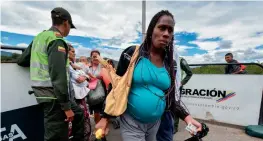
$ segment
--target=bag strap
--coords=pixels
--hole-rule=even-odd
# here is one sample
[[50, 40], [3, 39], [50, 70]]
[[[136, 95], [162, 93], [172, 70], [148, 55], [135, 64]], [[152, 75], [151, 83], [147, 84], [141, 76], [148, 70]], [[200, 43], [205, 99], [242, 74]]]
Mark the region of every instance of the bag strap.
[[[134, 65], [139, 55], [139, 46], [136, 46], [135, 50], [132, 57], [131, 56], [131, 60], [127, 69], [126, 73], [128, 73], [132, 70], [131, 69], [132, 66], [135, 67], [135, 66], [133, 66]], [[130, 88], [132, 81], [128, 82], [127, 83], [127, 84]]]
[[[124, 75], [130, 71], [131, 66], [134, 64], [137, 59], [136, 58], [138, 57], [139, 53], [138, 54], [139, 48], [140, 47], [136, 45], [135, 48], [132, 53], [132, 57], [130, 58], [129, 65], [128, 65], [124, 74]], [[113, 70], [108, 70], [110, 81], [113, 82], [113, 78], [111, 77], [110, 72]], [[126, 51], [127, 53], [130, 48], [128, 48], [122, 52], [124, 52], [125, 53]], [[114, 88], [117, 86], [113, 85], [112, 84], [112, 88]], [[121, 67], [119, 66], [121, 62], [120, 61], [118, 67]], [[122, 74], [120, 77], [123, 76]], [[103, 61], [102, 59], [101, 61]], [[126, 66], [125, 64], [124, 66]]]
[[[134, 52], [130, 60], [130, 62], [128, 66], [129, 69], [133, 63], [134, 64], [136, 60], [136, 59], [138, 56], [139, 46], [136, 45], [135, 51]], [[132, 60], [134, 61], [131, 61]]]

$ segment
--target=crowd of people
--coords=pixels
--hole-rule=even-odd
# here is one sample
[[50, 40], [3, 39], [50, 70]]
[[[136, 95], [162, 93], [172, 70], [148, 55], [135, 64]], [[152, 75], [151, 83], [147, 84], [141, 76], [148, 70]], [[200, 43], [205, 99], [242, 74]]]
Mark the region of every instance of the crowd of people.
[[[74, 95], [76, 103], [80, 106], [84, 114], [84, 137], [85, 141], [89, 141], [91, 136], [92, 130], [91, 132], [90, 114], [94, 114], [94, 122], [97, 123], [101, 120], [100, 113], [102, 112], [105, 99], [106, 96], [109, 91], [109, 87], [110, 81], [109, 77], [106, 71], [96, 58], [100, 55], [100, 51], [96, 50], [91, 51], [89, 59], [85, 56], [81, 56], [77, 62], [76, 57], [75, 50], [72, 45], [68, 44], [69, 48], [70, 70], [69, 68], [70, 74], [70, 79], [72, 86], [73, 84], [73, 88], [70, 93]], [[113, 61], [109, 59], [106, 61], [114, 67]], [[91, 95], [97, 96], [93, 98]], [[88, 108], [87, 106], [88, 103]]]
[[[52, 27], [38, 34], [23, 53], [18, 62], [19, 66], [30, 67], [30, 77], [32, 81], [32, 88], [39, 104], [43, 108], [45, 129], [44, 138], [45, 141], [68, 141], [70, 136], [72, 141], [89, 141], [92, 133], [93, 133], [89, 116], [93, 115], [96, 126], [95, 130], [101, 129], [103, 137], [101, 140], [105, 140], [109, 130], [108, 126], [110, 118], [116, 118], [103, 110], [110, 104], [106, 102], [107, 95], [113, 90], [112, 83], [113, 80], [109, 74], [109, 65], [118, 76], [123, 76], [127, 72], [132, 73], [132, 77], [127, 80], [131, 82], [129, 89], [127, 105], [125, 112], [118, 116], [122, 138], [125, 141], [133, 141], [137, 140], [144, 141], [172, 141], [177, 129], [179, 118], [183, 120], [187, 124], [193, 124], [199, 132], [202, 130], [202, 125], [191, 116], [180, 104], [175, 98], [176, 89], [174, 64], [173, 51], [174, 31], [175, 21], [173, 16], [168, 10], [163, 10], [154, 15], [150, 22], [145, 40], [139, 47], [135, 46], [131, 46], [123, 50], [116, 68], [112, 60], [107, 60], [108, 65], [102, 64], [99, 59], [101, 53], [97, 50], [92, 50], [89, 57], [83, 56], [76, 58], [75, 50], [73, 46], [62, 38], [68, 36], [71, 28], [76, 28], [72, 21], [70, 13], [63, 8], [58, 7], [51, 10]], [[181, 85], [185, 85], [191, 77], [192, 73], [186, 61], [180, 57], [180, 64], [182, 71], [182, 76]]]

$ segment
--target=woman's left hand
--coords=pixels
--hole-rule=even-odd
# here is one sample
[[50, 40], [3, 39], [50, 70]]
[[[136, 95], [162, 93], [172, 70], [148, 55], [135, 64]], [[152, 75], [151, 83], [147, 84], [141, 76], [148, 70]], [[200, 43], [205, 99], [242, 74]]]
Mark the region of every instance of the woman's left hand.
[[98, 76], [95, 78], [102, 80], [104, 78], [102, 76]]
[[186, 125], [191, 124], [192, 124], [197, 128], [197, 132], [202, 130], [202, 126], [201, 123], [200, 123], [194, 119], [189, 115], [183, 120], [188, 124]]
[[92, 79], [97, 78], [95, 76], [90, 73], [87, 73], [88, 76]]

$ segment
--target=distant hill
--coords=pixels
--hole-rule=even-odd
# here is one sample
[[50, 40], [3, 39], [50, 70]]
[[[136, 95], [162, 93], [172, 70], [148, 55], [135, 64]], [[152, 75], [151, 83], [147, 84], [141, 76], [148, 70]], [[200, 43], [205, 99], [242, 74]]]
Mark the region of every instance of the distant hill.
[[8, 62], [16, 62], [17, 60], [21, 55], [22, 54], [13, 53], [2, 51], [1, 52], [1, 63]]
[[[193, 73], [196, 74], [224, 74], [225, 70], [225, 66], [224, 65], [220, 66], [216, 66], [210, 65], [212, 66], [208, 66], [198, 67], [192, 68]], [[263, 74], [263, 69], [258, 66], [252, 65], [246, 65], [247, 68], [246, 69], [249, 75], [250, 74]], [[118, 63], [118, 61], [114, 60], [113, 59], [115, 67], [117, 67]], [[104, 58], [105, 60], [109, 58]]]
[[[210, 65], [212, 66], [206, 66], [194, 68], [192, 70], [194, 74], [224, 74], [225, 70], [225, 66], [214, 66]], [[252, 65], [245, 65], [247, 66], [246, 71], [247, 69], [248, 74], [263, 74], [263, 69], [258, 66]]]
[[12, 55], [12, 53], [11, 52], [1, 51], [1, 56], [6, 56], [11, 57]]

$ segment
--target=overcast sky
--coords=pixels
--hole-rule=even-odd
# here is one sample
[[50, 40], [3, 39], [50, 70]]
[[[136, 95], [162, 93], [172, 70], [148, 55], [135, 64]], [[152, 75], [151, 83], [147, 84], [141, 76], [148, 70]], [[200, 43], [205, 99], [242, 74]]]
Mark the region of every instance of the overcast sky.
[[[77, 28], [72, 30], [66, 40], [74, 45], [77, 51], [78, 56], [83, 55], [88, 56], [91, 49], [96, 48], [102, 51], [103, 56], [112, 58], [118, 60], [122, 49], [132, 45], [141, 43], [141, 1], [135, 1], [130, 2], [110, 1], [106, 2], [98, 1], [76, 1], [72, 2], [66, 1], [41, 1], [37, 2], [7, 1], [1, 4], [1, 44], [12, 45], [26, 47], [37, 33], [49, 28], [51, 25], [50, 11], [55, 7], [63, 7], [71, 13], [73, 22]], [[258, 60], [262, 62], [263, 58], [263, 2], [182, 2], [174, 1], [164, 2], [161, 1], [157, 2], [147, 2], [146, 11], [146, 25], [148, 26], [150, 20], [154, 14], [163, 9], [166, 9], [173, 13], [176, 21], [175, 30], [175, 44], [179, 51], [180, 55], [185, 57], [189, 63], [197, 63], [224, 62], [224, 55], [228, 52], [233, 52], [235, 58], [241, 62], [249, 62]]]

